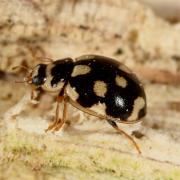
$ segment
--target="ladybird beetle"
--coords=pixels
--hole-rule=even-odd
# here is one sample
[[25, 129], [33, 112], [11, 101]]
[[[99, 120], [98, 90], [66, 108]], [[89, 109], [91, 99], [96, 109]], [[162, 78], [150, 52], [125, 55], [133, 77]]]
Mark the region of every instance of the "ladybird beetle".
[[[114, 127], [118, 132], [123, 134], [130, 139], [135, 146], [138, 152], [141, 153], [140, 149], [132, 137], [119, 128], [116, 123], [135, 123], [145, 116], [146, 112], [146, 96], [142, 85], [134, 74], [124, 65], [111, 58], [95, 55], [84, 55], [74, 59], [68, 58], [53, 61], [47, 64], [39, 64], [32, 69], [29, 75], [25, 78], [25, 82], [27, 82], [35, 88], [41, 88], [46, 91], [53, 92], [59, 92], [57, 99], [56, 115], [53, 123], [45, 130], [47, 131], [51, 130], [56, 131], [60, 130], [66, 119], [67, 106], [67, 102], [78, 109], [84, 112], [102, 119], [106, 119], [108, 123]], [[59, 119], [59, 103], [64, 102], [63, 117]]]

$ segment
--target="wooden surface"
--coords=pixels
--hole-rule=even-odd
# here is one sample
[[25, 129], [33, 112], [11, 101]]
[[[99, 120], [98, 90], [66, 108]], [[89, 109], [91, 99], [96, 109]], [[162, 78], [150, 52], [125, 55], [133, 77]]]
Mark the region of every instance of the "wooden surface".
[[[0, 58], [0, 166], [0, 179], [7, 179], [107, 179], [180, 179], [180, 173], [180, 95], [180, 33], [179, 24], [173, 25], [157, 16], [147, 7], [134, 1], [97, 0], [89, 1], [53, 1], [47, 0], [43, 2], [39, 1], [29, 1], [25, 0], [19, 1], [13, 0], [12, 2], [0, 1], [0, 13], [1, 17], [0, 24]], [[69, 56], [77, 57], [83, 54], [99, 54], [115, 58], [129, 66], [139, 77], [143, 82], [147, 96], [148, 112], [142, 123], [131, 125], [119, 124], [119, 126], [134, 138], [141, 148], [142, 155], [138, 155], [135, 149], [128, 140], [114, 131], [106, 122], [78, 111], [69, 105], [68, 110], [68, 124], [63, 131], [54, 134], [44, 132], [54, 115], [55, 105], [55, 95], [42, 94], [39, 104], [33, 104], [30, 100], [29, 88], [23, 84], [14, 84], [14, 80], [21, 80], [25, 74], [23, 70], [12, 71], [12, 66], [23, 65], [32, 67], [40, 61], [35, 57], [46, 57], [57, 59]]]

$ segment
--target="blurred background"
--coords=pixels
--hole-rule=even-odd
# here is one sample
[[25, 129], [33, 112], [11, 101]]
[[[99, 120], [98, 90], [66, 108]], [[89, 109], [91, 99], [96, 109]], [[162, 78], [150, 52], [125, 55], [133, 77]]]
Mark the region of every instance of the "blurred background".
[[[180, 2], [176, 0], [139, 0], [135, 1], [131, 0], [68, 0], [14, 0], [10, 1], [0, 0], [0, 122], [0, 179], [103, 179], [146, 179], [180, 179], [180, 135], [179, 131], [180, 127], [180, 22]], [[43, 132], [54, 115], [55, 103], [55, 97], [45, 93], [38, 97], [40, 101], [37, 105], [30, 102], [29, 89], [27, 85], [14, 83], [15, 81], [23, 79], [27, 72], [22, 69], [11, 70], [15, 66], [21, 65], [31, 68], [41, 62], [39, 58], [50, 58], [55, 60], [67, 57], [75, 58], [84, 54], [96, 54], [110, 57], [127, 65], [139, 78], [143, 83], [147, 96], [148, 114], [139, 125], [128, 125], [120, 124], [138, 143], [143, 153], [139, 157], [127, 139], [118, 134], [104, 122], [76, 110], [69, 105], [69, 127], [65, 130], [56, 134]]]
[[157, 15], [171, 22], [172, 23], [178, 23], [178, 22], [180, 18], [180, 10], [179, 12], [180, 6], [180, 2], [177, 0], [158, 0], [160, 1], [152, 0], [138, 0], [138, 1], [143, 3], [144, 4], [148, 5]]

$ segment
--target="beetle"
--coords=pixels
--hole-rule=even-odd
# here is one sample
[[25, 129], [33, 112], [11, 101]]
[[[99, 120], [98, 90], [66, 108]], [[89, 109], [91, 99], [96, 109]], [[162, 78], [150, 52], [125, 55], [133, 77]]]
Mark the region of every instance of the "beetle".
[[[146, 114], [146, 97], [143, 86], [137, 78], [135, 74], [133, 74], [131, 70], [121, 63], [113, 59], [107, 57], [96, 55], [84, 55], [74, 59], [70, 58], [65, 58], [47, 63], [42, 63], [35, 66], [29, 73], [24, 81], [31, 85], [35, 89], [41, 88], [45, 91], [52, 92], [58, 92], [56, 111], [55, 119], [54, 120], [45, 131], [57, 131], [61, 129], [66, 120], [67, 103], [69, 103], [76, 108], [84, 112], [102, 119], [106, 119], [108, 123], [120, 133], [123, 134], [132, 141], [138, 152], [141, 153], [140, 149], [132, 137], [118, 127], [116, 123], [135, 123], [141, 120]], [[59, 104], [63, 102], [63, 114], [62, 118], [59, 118]]]

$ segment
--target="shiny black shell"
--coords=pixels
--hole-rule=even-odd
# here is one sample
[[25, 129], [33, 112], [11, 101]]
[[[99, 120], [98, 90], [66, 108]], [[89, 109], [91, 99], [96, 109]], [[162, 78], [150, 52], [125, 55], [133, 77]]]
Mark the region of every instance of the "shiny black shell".
[[[136, 77], [127, 67], [120, 63], [112, 59], [106, 57], [89, 55], [90, 56], [82, 56], [76, 59], [77, 60], [74, 64], [74, 68], [80, 65], [89, 67], [89, 71], [84, 72], [84, 74], [80, 73], [73, 77], [73, 71], [68, 81], [70, 87], [74, 89], [78, 95], [78, 99], [74, 100], [78, 105], [76, 106], [81, 108], [80, 109], [92, 114], [94, 113], [89, 111], [95, 111], [94, 115], [124, 121], [130, 122], [132, 121], [136, 121], [141, 118], [146, 114], [146, 100], [145, 93], [143, 87]], [[98, 89], [98, 85], [102, 87], [99, 87], [100, 91]], [[71, 97], [71, 93], [67, 95]], [[97, 84], [95, 87], [95, 83]]]

